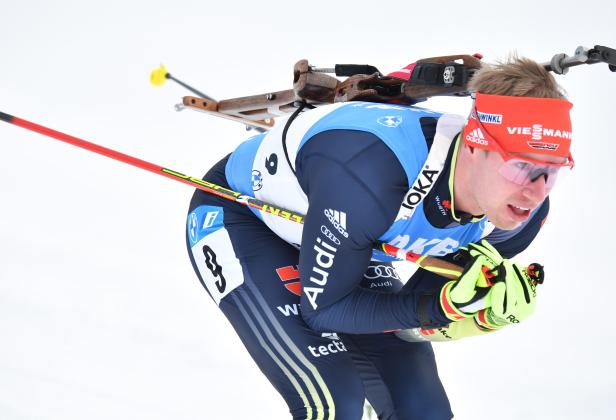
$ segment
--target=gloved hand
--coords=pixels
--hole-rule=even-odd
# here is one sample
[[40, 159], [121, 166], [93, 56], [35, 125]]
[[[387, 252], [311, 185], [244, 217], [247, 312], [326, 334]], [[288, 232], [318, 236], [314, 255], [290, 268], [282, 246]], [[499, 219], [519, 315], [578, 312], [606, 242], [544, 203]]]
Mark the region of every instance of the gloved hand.
[[[480, 243], [471, 243], [465, 250], [470, 257], [481, 255], [485, 257], [490, 265], [489, 268], [493, 270], [503, 263], [504, 259], [496, 249], [486, 240], [481, 240]], [[493, 312], [489, 308], [485, 308], [476, 313], [473, 318], [476, 326], [479, 330], [486, 331], [497, 330], [508, 324], [499, 318], [495, 317]]]
[[445, 316], [452, 321], [458, 321], [472, 316], [480, 310], [489, 307], [489, 302], [486, 298], [490, 290], [489, 283], [486, 279], [484, 267], [488, 268], [488, 259], [483, 255], [474, 255], [470, 262], [468, 262], [463, 272], [457, 280], [449, 281], [441, 288], [439, 298], [441, 308]]
[[468, 337], [488, 334], [493, 330], [479, 328], [473, 318], [468, 318], [455, 322], [453, 322], [447, 325], [433, 328], [419, 328], [405, 329], [395, 332], [395, 335], [402, 340], [410, 342], [421, 342], [425, 341], [436, 342], [441, 342], [457, 340]]
[[489, 269], [493, 269], [501, 264], [505, 260], [495, 248], [486, 240], [482, 240], [478, 243], [473, 243], [469, 244], [466, 248], [461, 248], [466, 250], [471, 257], [474, 257], [480, 255], [484, 256], [487, 260], [488, 264], [487, 265]]
[[518, 323], [533, 314], [536, 304], [536, 286], [543, 282], [544, 276], [543, 267], [536, 263], [523, 267], [508, 260], [504, 260], [501, 264], [505, 269], [505, 275], [503, 280], [499, 279], [492, 287], [489, 295], [489, 308], [480, 310], [474, 317], [477, 326], [483, 330], [493, 330], [501, 328], [506, 325]]

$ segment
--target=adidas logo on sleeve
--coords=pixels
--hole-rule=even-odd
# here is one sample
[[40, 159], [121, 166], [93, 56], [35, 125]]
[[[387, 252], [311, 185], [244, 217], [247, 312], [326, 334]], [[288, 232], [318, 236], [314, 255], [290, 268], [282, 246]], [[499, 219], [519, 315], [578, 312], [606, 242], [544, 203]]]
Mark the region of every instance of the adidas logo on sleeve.
[[336, 230], [346, 238], [348, 238], [348, 234], [346, 230], [347, 228], [347, 216], [345, 212], [341, 212], [337, 210], [329, 209], [325, 209], [324, 212], [325, 215], [333, 226], [334, 226]]

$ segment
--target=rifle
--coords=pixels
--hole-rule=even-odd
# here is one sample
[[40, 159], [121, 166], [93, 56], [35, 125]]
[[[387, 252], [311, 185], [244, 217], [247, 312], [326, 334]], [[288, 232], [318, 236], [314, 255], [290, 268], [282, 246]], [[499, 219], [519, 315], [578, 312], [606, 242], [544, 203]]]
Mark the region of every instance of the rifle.
[[[398, 72], [385, 76], [376, 67], [368, 65], [338, 64], [333, 68], [317, 68], [304, 59], [297, 62], [293, 69], [293, 89], [274, 91], [256, 95], [233, 98], [218, 101], [192, 88], [170, 75], [163, 65], [151, 73], [151, 82], [157, 86], [162, 85], [166, 79], [174, 80], [199, 96], [184, 96], [181, 104], [176, 105], [176, 111], [187, 108], [243, 123], [250, 129], [254, 128], [263, 131], [270, 129], [274, 124], [274, 118], [295, 111], [301, 103], [315, 106], [334, 103], [360, 100], [373, 102], [410, 105], [425, 100], [429, 97], [446, 95], [467, 96], [466, 87], [472, 75], [480, 66], [480, 54], [435, 57], [419, 60]], [[336, 78], [327, 73], [335, 73]], [[346, 77], [343, 81], [336, 77]]]
[[[338, 64], [333, 68], [317, 68], [304, 59], [297, 62], [293, 69], [293, 89], [274, 91], [256, 95], [233, 98], [217, 101], [175, 78], [162, 66], [151, 73], [151, 82], [157, 86], [161, 85], [170, 78], [199, 96], [184, 96], [181, 104], [176, 105], [176, 110], [192, 109], [245, 124], [247, 128], [263, 132], [273, 127], [275, 118], [296, 111], [302, 103], [313, 107], [337, 102], [360, 101], [394, 104], [411, 105], [435, 96], [469, 96], [467, 85], [473, 75], [481, 66], [481, 54], [440, 56], [422, 59], [388, 75], [384, 75], [375, 67], [370, 65]], [[593, 48], [578, 47], [572, 57], [563, 53], [554, 55], [550, 61], [542, 64], [546, 70], [559, 74], [566, 74], [570, 67], [586, 64], [607, 63], [610, 71], [616, 72], [616, 50], [603, 46], [597, 45]], [[337, 77], [347, 77], [343, 81]]]

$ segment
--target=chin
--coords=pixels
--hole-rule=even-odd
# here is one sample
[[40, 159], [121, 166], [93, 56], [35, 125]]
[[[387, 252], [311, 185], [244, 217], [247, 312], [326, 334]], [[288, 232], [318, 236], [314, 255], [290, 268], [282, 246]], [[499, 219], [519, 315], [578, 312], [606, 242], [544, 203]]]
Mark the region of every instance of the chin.
[[490, 217], [490, 215], [486, 215], [488, 219], [496, 228], [504, 230], [512, 230], [520, 226], [522, 222], [512, 220], [501, 217], [495, 216], [497, 217]]

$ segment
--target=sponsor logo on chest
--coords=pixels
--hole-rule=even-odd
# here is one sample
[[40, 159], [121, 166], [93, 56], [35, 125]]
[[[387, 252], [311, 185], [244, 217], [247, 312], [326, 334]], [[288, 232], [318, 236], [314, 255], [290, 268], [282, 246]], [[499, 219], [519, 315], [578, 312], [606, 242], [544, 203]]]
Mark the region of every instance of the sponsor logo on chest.
[[426, 196], [440, 172], [440, 170], [431, 170], [427, 167], [422, 170], [420, 175], [417, 179], [412, 187], [407, 193], [403, 199], [402, 206], [408, 209], [413, 210]]
[[448, 237], [440, 239], [441, 238], [433, 238], [431, 239], [418, 237], [410, 244], [411, 239], [410, 235], [399, 235], [389, 242], [390, 244], [399, 248], [407, 250], [414, 253], [422, 255], [443, 256], [454, 252], [459, 248], [460, 244], [458, 240]]

